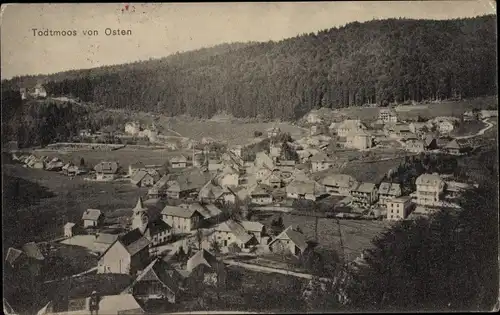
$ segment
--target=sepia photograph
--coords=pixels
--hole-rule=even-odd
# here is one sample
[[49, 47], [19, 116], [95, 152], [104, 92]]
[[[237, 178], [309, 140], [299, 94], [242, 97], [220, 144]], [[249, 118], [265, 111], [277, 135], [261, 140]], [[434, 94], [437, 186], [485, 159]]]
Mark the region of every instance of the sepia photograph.
[[493, 0], [458, 0], [454, 1], [378, 1], [150, 3], [13, 3], [1, 5], [1, 125], [3, 284], [3, 312], [8, 315], [259, 314], [441, 312], [498, 312], [500, 306], [497, 7]]

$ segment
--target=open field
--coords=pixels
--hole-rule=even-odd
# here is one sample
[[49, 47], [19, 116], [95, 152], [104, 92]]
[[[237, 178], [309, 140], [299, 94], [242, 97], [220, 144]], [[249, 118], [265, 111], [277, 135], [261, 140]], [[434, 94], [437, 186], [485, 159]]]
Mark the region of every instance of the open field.
[[[193, 121], [187, 122], [176, 120], [169, 123], [169, 128], [179, 133], [183, 136], [197, 140], [200, 140], [204, 137], [212, 138], [216, 140], [225, 142], [229, 145], [245, 144], [250, 142], [253, 140], [255, 131], [259, 131], [266, 135], [266, 130], [274, 126], [274, 123], [249, 123], [227, 122], [203, 121]], [[284, 132], [289, 132], [294, 139], [300, 138], [306, 133], [302, 128], [285, 123], [278, 123], [277, 126]]]
[[466, 136], [473, 135], [479, 132], [479, 131], [487, 126], [485, 123], [479, 120], [473, 120], [471, 121], [465, 121], [458, 126], [458, 127], [451, 131], [450, 136], [454, 137], [461, 136]]
[[[316, 180], [320, 180], [330, 175], [337, 174], [346, 174], [352, 176], [359, 181], [368, 182], [377, 184], [382, 180], [385, 174], [391, 169], [397, 168], [400, 163], [404, 160], [404, 156], [396, 157], [392, 154], [387, 154], [386, 159], [382, 160], [369, 161], [363, 161], [361, 160], [348, 162], [344, 167], [340, 168], [334, 167], [314, 174], [313, 178]], [[377, 155], [377, 158], [382, 158], [382, 155]]]
[[[349, 260], [355, 259], [363, 250], [372, 247], [371, 242], [373, 238], [386, 230], [390, 225], [390, 223], [383, 221], [351, 220], [339, 220], [346, 257]], [[328, 218], [318, 218], [318, 241], [319, 243], [318, 250], [326, 252], [336, 251], [340, 252], [340, 235], [337, 220]], [[300, 227], [308, 240], [315, 240], [315, 218], [308, 216], [300, 216], [286, 213], [281, 214], [285, 227], [294, 224]], [[261, 213], [261, 222], [270, 227], [271, 220], [280, 215], [274, 214], [267, 215]]]
[[[486, 109], [491, 106], [498, 106], [496, 95], [468, 100], [456, 101], [444, 101], [440, 103], [421, 104], [413, 105], [401, 105], [394, 107], [400, 119], [409, 120], [415, 119], [419, 116], [429, 119], [440, 116], [459, 116], [465, 112], [475, 108], [482, 109]], [[329, 121], [335, 118], [335, 120], [350, 119], [359, 119], [366, 122], [375, 120], [377, 119], [380, 108], [376, 107], [348, 107], [329, 112], [323, 111], [322, 117]]]
[[191, 151], [177, 151], [146, 149], [137, 149], [125, 148], [113, 151], [105, 151], [83, 150], [75, 152], [67, 152], [41, 149], [33, 151], [33, 155], [40, 156], [58, 157], [64, 162], [72, 162], [78, 165], [83, 157], [87, 166], [92, 166], [97, 164], [102, 161], [118, 161], [120, 166], [127, 168], [129, 165], [140, 161], [147, 165], [149, 164], [162, 165], [166, 163], [169, 158], [182, 153], [188, 155], [192, 153]]
[[[449, 101], [444, 101], [440, 103], [435, 103], [419, 106], [414, 109], [413, 106], [401, 106], [396, 109], [399, 117], [402, 119], [413, 119], [419, 116], [419, 115], [424, 118], [431, 118], [441, 116], [458, 116], [469, 110], [476, 108], [481, 109], [485, 109], [491, 106], [499, 107], [496, 96], [489, 96], [469, 100], [455, 101], [457, 102]], [[426, 105], [426, 108], [421, 107]]]
[[405, 159], [401, 157], [388, 160], [382, 160], [370, 162], [354, 162], [348, 163], [346, 167], [342, 169], [342, 173], [350, 175], [357, 179], [359, 181], [370, 182], [376, 184], [383, 179], [384, 175], [391, 169], [397, 168], [400, 163]]
[[[72, 179], [57, 173], [40, 170], [23, 168], [19, 165], [5, 164], [2, 169], [3, 174], [13, 178], [20, 178], [31, 182], [37, 185], [44, 187], [55, 196], [42, 199], [29, 196], [30, 192], [24, 191], [17, 191], [18, 196], [11, 195], [7, 198], [22, 198], [33, 197], [30, 201], [22, 204], [16, 203], [8, 207], [4, 207], [2, 211], [17, 211], [11, 214], [13, 222], [3, 222], [9, 229], [8, 234], [5, 230], [4, 247], [21, 245], [29, 241], [42, 241], [61, 236], [63, 232], [63, 226], [66, 221], [78, 222], [86, 209], [91, 208], [101, 209], [105, 213], [109, 213], [118, 208], [133, 208], [139, 196], [143, 196], [147, 189], [134, 187], [128, 183], [90, 183], [78, 177]], [[4, 187], [13, 184], [4, 180]]]

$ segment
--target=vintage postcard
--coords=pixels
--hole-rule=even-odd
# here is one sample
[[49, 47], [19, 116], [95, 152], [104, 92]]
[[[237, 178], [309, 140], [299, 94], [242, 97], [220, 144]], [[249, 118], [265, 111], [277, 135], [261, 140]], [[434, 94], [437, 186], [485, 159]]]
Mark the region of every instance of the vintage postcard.
[[339, 313], [358, 312], [499, 311], [498, 166], [498, 82], [496, 1], [430, 1], [201, 3], [5, 4], [1, 6], [1, 40], [3, 312], [12, 315], [84, 314]]

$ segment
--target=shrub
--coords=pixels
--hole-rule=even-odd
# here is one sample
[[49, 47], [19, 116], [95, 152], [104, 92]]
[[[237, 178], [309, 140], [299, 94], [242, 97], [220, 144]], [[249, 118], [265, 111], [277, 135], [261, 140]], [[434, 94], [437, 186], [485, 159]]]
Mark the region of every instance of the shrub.
[[232, 242], [234, 243], [229, 244], [228, 249], [230, 253], [237, 253], [241, 252], [241, 248], [237, 245], [239, 244]]

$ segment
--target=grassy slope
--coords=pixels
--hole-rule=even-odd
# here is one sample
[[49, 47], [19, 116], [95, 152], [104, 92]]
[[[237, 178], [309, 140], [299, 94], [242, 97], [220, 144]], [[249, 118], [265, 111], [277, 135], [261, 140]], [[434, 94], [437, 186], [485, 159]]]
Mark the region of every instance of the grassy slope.
[[63, 232], [64, 221], [78, 222], [86, 208], [97, 208], [106, 213], [118, 208], [131, 208], [135, 205], [137, 198], [145, 193], [144, 189], [136, 188], [127, 183], [123, 184], [115, 183], [92, 183], [84, 181], [80, 178], [71, 179], [59, 174], [42, 170], [26, 169], [18, 165], [4, 165], [2, 173], [11, 177], [4, 177], [4, 187], [10, 185], [10, 178], [20, 178], [46, 188], [56, 195], [52, 198], [40, 199], [38, 203], [32, 202], [23, 204], [13, 203], [10, 208], [4, 208], [3, 211], [16, 211], [22, 217], [18, 221], [8, 225], [10, 233], [4, 233], [4, 243], [6, 247], [10, 244], [22, 244], [29, 241], [39, 241], [61, 236]]

